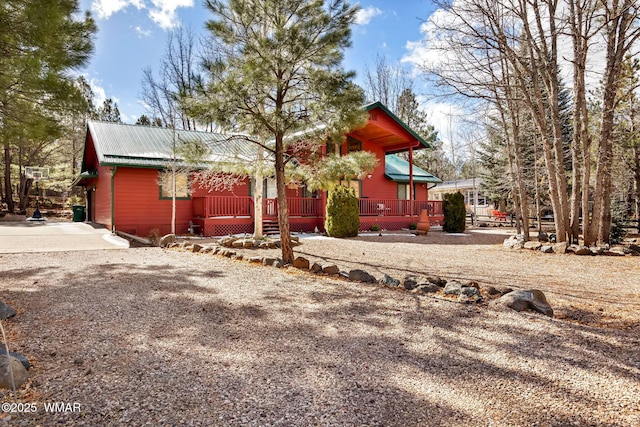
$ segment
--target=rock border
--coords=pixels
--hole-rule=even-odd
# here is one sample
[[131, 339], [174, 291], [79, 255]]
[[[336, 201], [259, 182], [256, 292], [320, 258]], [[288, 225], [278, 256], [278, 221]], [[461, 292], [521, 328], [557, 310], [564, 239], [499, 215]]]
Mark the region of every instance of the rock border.
[[[168, 249], [181, 250], [194, 253], [208, 254], [278, 268], [293, 268], [313, 274], [343, 279], [355, 283], [378, 285], [431, 297], [440, 300], [464, 304], [487, 305], [491, 302], [498, 302], [501, 298], [514, 293], [513, 289], [506, 287], [480, 286], [477, 282], [471, 281], [464, 283], [458, 280], [426, 275], [407, 274], [404, 278], [400, 279], [384, 274], [382, 278], [378, 279], [363, 269], [341, 270], [337, 265], [330, 263], [312, 262], [304, 256], [296, 256], [292, 265], [284, 264], [280, 257], [260, 256], [240, 253], [232, 249], [274, 249], [279, 247], [275, 240], [272, 245], [265, 245], [264, 241], [244, 238], [226, 237], [213, 244], [202, 244], [185, 241], [180, 243], [174, 241], [164, 247]], [[540, 310], [536, 304], [529, 304], [514, 306], [505, 302], [498, 304], [519, 311], [531, 311], [541, 313], [553, 317], [553, 311], [550, 306]], [[546, 304], [542, 291], [537, 290], [519, 290], [540, 295]], [[300, 244], [297, 237], [291, 237], [296, 246]], [[513, 299], [511, 295], [509, 301]]]

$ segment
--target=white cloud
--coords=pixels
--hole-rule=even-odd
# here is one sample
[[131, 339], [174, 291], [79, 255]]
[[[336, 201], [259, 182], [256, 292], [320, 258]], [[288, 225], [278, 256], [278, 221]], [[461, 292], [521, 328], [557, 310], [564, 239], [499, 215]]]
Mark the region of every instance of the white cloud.
[[125, 9], [130, 6], [134, 6], [139, 10], [145, 7], [144, 0], [94, 0], [91, 7], [92, 10], [96, 15], [99, 19], [107, 19], [113, 14]]
[[146, 30], [144, 29], [140, 26], [136, 26], [134, 29], [138, 35], [139, 39], [140, 38], [150, 37], [152, 33], [152, 30]]
[[180, 24], [179, 18], [176, 12], [177, 8], [182, 7], [193, 7], [194, 3], [193, 0], [151, 0], [154, 6], [149, 12], [149, 17], [158, 25], [163, 29], [170, 29]]
[[89, 80], [89, 84], [93, 92], [94, 96], [94, 105], [97, 107], [101, 107], [107, 98], [105, 89], [99, 84], [101, 84], [96, 78], [92, 78]]
[[[112, 15], [126, 9], [131, 6], [139, 10], [147, 8], [149, 9], [148, 15], [151, 20], [163, 29], [169, 29], [181, 24], [176, 11], [181, 7], [194, 7], [194, 0], [97, 0], [93, 0], [91, 8], [99, 19], [107, 19]], [[142, 32], [136, 27], [137, 34], [146, 35]]]
[[357, 12], [354, 23], [357, 25], [367, 25], [373, 18], [382, 14], [382, 10], [378, 8], [373, 6], [369, 6], [369, 7], [361, 9]]

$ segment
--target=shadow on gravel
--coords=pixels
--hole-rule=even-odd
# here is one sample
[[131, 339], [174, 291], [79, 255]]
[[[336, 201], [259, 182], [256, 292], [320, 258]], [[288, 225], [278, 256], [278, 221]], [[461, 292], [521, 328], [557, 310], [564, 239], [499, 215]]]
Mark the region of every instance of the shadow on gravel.
[[[6, 292], [7, 299], [29, 310], [12, 324], [23, 338], [20, 349], [37, 361], [32, 375], [42, 399], [82, 401], [85, 418], [72, 414], [27, 414], [21, 419], [34, 424], [73, 423], [183, 425], [366, 425], [379, 426], [584, 425], [632, 424], [639, 395], [637, 371], [640, 367], [638, 334], [594, 329], [529, 314], [504, 313], [403, 293], [385, 288], [292, 275], [256, 268], [253, 282], [235, 273], [231, 262], [218, 271], [214, 260], [211, 271], [194, 272], [180, 265], [137, 265], [129, 263], [101, 263], [90, 271], [77, 271], [60, 286]], [[41, 269], [16, 270], [20, 281], [36, 280], [47, 272]], [[73, 305], [66, 302], [79, 291], [86, 297]], [[615, 391], [607, 386], [613, 379], [624, 388]], [[515, 321], [524, 315], [528, 322]]]

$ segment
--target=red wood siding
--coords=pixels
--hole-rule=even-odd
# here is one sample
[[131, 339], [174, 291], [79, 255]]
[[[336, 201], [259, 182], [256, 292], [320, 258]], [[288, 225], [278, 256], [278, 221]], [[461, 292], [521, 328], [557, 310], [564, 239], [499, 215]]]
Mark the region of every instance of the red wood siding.
[[98, 177], [95, 181], [95, 190], [92, 196], [95, 200], [94, 209], [92, 213], [93, 221], [97, 223], [105, 226], [110, 230], [112, 226], [111, 221], [111, 182], [112, 168], [101, 166], [97, 168], [98, 172]]
[[[149, 235], [151, 230], [156, 229], [162, 235], [171, 232], [171, 221], [172, 199], [160, 199], [159, 182], [159, 172], [155, 169], [150, 169], [119, 167], [116, 172], [114, 185], [115, 189], [115, 225], [117, 230], [145, 237]], [[176, 200], [176, 234], [182, 234], [188, 232], [189, 222], [193, 218], [192, 206], [192, 200]]]

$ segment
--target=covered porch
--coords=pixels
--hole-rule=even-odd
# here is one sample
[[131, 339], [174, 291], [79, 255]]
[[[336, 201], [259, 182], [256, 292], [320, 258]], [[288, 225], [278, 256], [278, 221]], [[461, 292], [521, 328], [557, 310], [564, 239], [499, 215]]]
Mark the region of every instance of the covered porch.
[[[198, 225], [205, 236], [218, 236], [231, 234], [252, 233], [254, 229], [254, 198], [247, 196], [205, 196], [193, 198], [193, 223]], [[368, 231], [375, 225], [387, 230], [397, 230], [409, 228], [411, 223], [416, 223], [421, 210], [427, 210], [431, 225], [442, 225], [443, 218], [441, 201], [429, 201], [386, 199], [358, 198], [358, 203], [360, 214], [360, 231]], [[290, 224], [292, 232], [312, 232], [316, 230], [323, 231], [325, 218], [325, 198], [288, 198]], [[264, 198], [262, 205], [263, 222], [270, 223], [277, 221], [277, 200], [273, 198]]]

